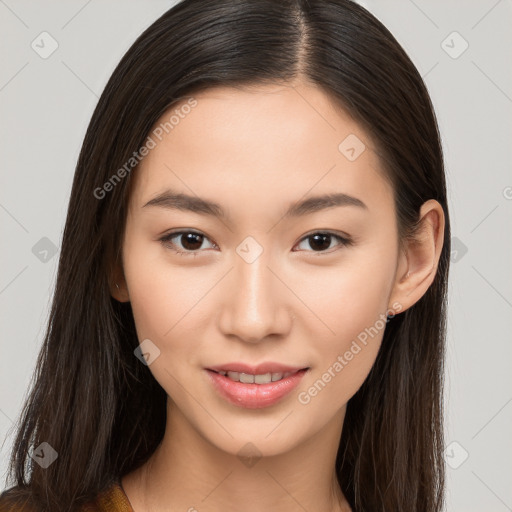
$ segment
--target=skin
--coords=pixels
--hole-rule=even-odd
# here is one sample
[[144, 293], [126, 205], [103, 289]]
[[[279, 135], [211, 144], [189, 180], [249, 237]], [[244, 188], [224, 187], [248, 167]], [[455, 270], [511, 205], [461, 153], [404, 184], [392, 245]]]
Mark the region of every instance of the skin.
[[[432, 199], [421, 206], [421, 229], [415, 240], [400, 250], [392, 191], [367, 133], [319, 89], [304, 82], [237, 89], [217, 87], [196, 95], [197, 105], [146, 156], [136, 171], [123, 240], [122, 267], [117, 268], [112, 294], [118, 301], [131, 301], [139, 340], [150, 339], [161, 352], [148, 367], [168, 395], [165, 438], [147, 463], [122, 478], [122, 484], [135, 512], [180, 510], [218, 512], [277, 510], [350, 511], [335, 478], [335, 459], [347, 404], [365, 380], [377, 355], [385, 328], [380, 329], [357, 354], [305, 405], [297, 396], [311, 388], [366, 328], [383, 324], [377, 320], [391, 311], [403, 312], [421, 298], [434, 279], [443, 241], [444, 217], [441, 205]], [[224, 400], [211, 385], [204, 367], [236, 360], [254, 364], [270, 361], [311, 368], [296, 390], [274, 405], [263, 409], [240, 408]], [[143, 205], [166, 188], [215, 201], [228, 211], [230, 221], [190, 212]], [[307, 196], [340, 191], [362, 200], [368, 208], [341, 205], [296, 218], [281, 218], [288, 205]], [[199, 232], [205, 236], [195, 244], [197, 256], [175, 254], [173, 248], [188, 251], [187, 238], [177, 236], [165, 247], [158, 238], [178, 228]], [[355, 134], [367, 148], [352, 162], [337, 147], [350, 134]], [[250, 264], [235, 251], [248, 235], [254, 238], [264, 251]], [[318, 250], [309, 236], [325, 229], [353, 239], [353, 244], [344, 246], [334, 236]], [[251, 442], [261, 455], [253, 466], [245, 465], [237, 454]]]

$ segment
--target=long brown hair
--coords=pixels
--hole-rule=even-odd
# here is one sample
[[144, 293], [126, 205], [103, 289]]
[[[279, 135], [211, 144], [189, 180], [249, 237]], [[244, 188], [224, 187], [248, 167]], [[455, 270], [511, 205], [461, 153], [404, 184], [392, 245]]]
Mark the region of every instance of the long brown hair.
[[[71, 511], [147, 460], [162, 439], [165, 430], [166, 394], [149, 371], [133, 354], [139, 344], [130, 303], [118, 303], [110, 294], [113, 267], [119, 256], [133, 172], [137, 172], [132, 157], [143, 146], [154, 123], [174, 104], [214, 85], [242, 87], [254, 84], [285, 82], [301, 78], [322, 88], [371, 135], [393, 187], [400, 237], [413, 234], [421, 205], [430, 198], [438, 200], [445, 212], [444, 242], [435, 281], [417, 303], [388, 322], [377, 359], [365, 382], [349, 402], [336, 461], [339, 484], [354, 511], [441, 511], [444, 489], [442, 395], [447, 285], [450, 249], [450, 232], [442, 149], [433, 107], [422, 77], [391, 33], [370, 12], [349, 0], [184, 0], [166, 12], [140, 35], [113, 72], [92, 116], [76, 167], [61, 249], [56, 286], [49, 320], [29, 396], [22, 411], [12, 453], [8, 478], [17, 486], [12, 496], [25, 497], [40, 511]], [[46, 441], [58, 454], [57, 461], [44, 469], [30, 459], [31, 450]]]

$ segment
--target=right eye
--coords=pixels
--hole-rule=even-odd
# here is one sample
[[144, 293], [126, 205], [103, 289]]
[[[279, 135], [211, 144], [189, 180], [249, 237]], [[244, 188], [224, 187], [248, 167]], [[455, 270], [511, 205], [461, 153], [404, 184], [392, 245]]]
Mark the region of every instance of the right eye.
[[[159, 239], [164, 247], [168, 248], [181, 255], [186, 255], [197, 256], [199, 250], [202, 245], [204, 240], [210, 240], [203, 234], [198, 232], [181, 230], [181, 231], [172, 232], [165, 235]], [[180, 249], [177, 243], [172, 240], [177, 239], [181, 244], [182, 249]]]

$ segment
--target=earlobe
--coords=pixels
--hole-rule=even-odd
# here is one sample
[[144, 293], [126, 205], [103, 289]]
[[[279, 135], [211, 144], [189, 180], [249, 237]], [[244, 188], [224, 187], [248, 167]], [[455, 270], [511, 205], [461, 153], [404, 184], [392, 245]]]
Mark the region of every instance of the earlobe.
[[394, 286], [390, 299], [390, 304], [399, 303], [404, 311], [416, 303], [426, 292], [434, 280], [444, 240], [444, 211], [438, 201], [432, 199], [425, 202], [420, 209], [420, 218], [417, 231], [405, 243], [405, 248], [400, 258]]
[[119, 302], [129, 302], [130, 299], [126, 283], [123, 272], [119, 265], [117, 265], [114, 271], [110, 280], [110, 295], [114, 298]]
[[124, 282], [121, 285], [116, 282], [114, 282], [110, 287], [111, 294], [113, 298], [114, 298], [119, 302], [129, 302], [130, 300], [126, 285]]

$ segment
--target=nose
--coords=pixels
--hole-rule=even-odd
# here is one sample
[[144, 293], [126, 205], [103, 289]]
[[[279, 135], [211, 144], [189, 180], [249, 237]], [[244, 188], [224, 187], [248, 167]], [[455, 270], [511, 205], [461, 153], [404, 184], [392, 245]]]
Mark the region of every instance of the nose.
[[293, 322], [292, 301], [293, 294], [289, 291], [283, 281], [285, 281], [274, 269], [270, 268], [264, 252], [255, 262], [248, 263], [241, 258], [237, 259], [233, 268], [226, 280], [221, 292], [223, 296], [220, 301], [221, 309], [219, 320], [219, 327], [225, 336], [238, 338], [249, 343], [256, 343], [266, 339], [271, 336], [282, 337], [289, 333]]

